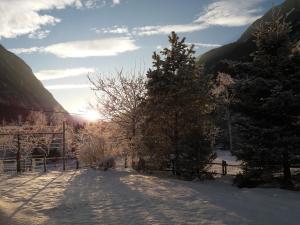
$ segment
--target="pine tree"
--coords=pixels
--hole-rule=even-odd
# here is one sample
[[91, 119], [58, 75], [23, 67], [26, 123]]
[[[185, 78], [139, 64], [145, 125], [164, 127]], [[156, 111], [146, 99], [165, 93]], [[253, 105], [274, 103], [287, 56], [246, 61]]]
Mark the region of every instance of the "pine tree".
[[258, 51], [254, 53], [253, 61], [245, 64], [237, 64], [236, 68], [239, 75], [239, 80], [236, 85], [236, 95], [238, 102], [235, 106], [235, 113], [239, 116], [236, 122], [239, 136], [239, 145], [234, 152], [237, 157], [245, 162], [245, 168], [244, 172], [251, 177], [266, 179], [265, 175], [272, 176], [274, 172], [283, 171], [284, 177], [284, 185], [292, 185], [291, 169], [291, 165], [300, 155], [300, 129], [299, 125], [300, 109], [300, 90], [299, 57], [297, 51], [292, 52], [293, 46], [289, 38], [289, 33], [291, 29], [290, 25], [281, 18], [276, 17], [274, 13], [272, 21], [266, 23], [262, 23], [255, 33], [256, 42]]
[[205, 134], [205, 130], [208, 126], [208, 121], [204, 122], [208, 107], [204, 84], [202, 81], [201, 73], [197, 72], [197, 67], [195, 63], [194, 50], [185, 43], [185, 39], [180, 39], [173, 31], [169, 37], [170, 47], [163, 50], [160, 55], [155, 53], [153, 55], [153, 70], [149, 70], [147, 74], [148, 80], [147, 84], [146, 115], [146, 122], [144, 133], [146, 144], [154, 157], [158, 160], [164, 161], [169, 159], [171, 154], [174, 158], [174, 165], [176, 174], [181, 174], [186, 171], [191, 171], [199, 165], [200, 161], [207, 161], [210, 155], [209, 140]]

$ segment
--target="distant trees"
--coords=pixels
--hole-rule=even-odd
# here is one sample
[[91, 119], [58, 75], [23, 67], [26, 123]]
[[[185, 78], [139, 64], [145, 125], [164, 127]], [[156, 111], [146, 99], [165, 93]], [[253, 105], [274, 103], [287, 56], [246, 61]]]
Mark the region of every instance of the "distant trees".
[[217, 76], [212, 82], [211, 93], [213, 97], [215, 105], [215, 111], [218, 111], [222, 113], [222, 122], [224, 119], [227, 126], [227, 133], [230, 152], [233, 148], [233, 144], [232, 117], [232, 107], [234, 99], [234, 95], [235, 96], [233, 87], [235, 82], [231, 75], [224, 73], [219, 72]]
[[237, 141], [237, 145], [233, 152], [238, 158], [244, 162], [244, 175], [250, 179], [258, 179], [265, 180], [272, 177], [273, 173], [279, 171], [283, 171], [284, 177], [284, 185], [290, 186], [292, 184], [291, 171], [291, 164], [299, 160], [300, 154], [299, 150], [300, 146], [300, 128], [299, 124], [300, 110], [300, 71], [299, 48], [289, 40], [290, 25], [284, 21], [284, 19], [273, 16], [273, 20], [261, 24], [254, 34], [258, 51], [253, 54], [253, 61], [245, 63], [239, 63], [235, 64], [234, 68], [237, 75], [235, 87], [235, 92], [237, 101], [234, 105], [234, 112], [236, 116]]

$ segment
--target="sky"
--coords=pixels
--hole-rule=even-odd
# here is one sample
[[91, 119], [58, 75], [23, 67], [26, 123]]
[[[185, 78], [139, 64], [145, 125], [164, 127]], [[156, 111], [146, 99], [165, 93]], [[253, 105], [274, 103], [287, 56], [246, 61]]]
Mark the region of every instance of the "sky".
[[180, 37], [186, 37], [186, 42], [195, 45], [197, 56], [216, 47], [235, 41], [250, 24], [262, 15], [275, 4], [280, 4], [285, 0], [0, 0], [0, 43], [5, 47], [19, 56], [31, 67], [35, 75], [52, 94], [65, 109], [72, 113], [77, 113], [86, 110], [88, 104], [94, 101], [94, 93], [91, 89], [86, 75], [97, 76], [113, 76], [119, 70], [128, 71], [141, 67], [146, 70], [151, 67], [152, 61], [151, 57], [154, 51], [158, 52], [163, 48], [168, 46], [168, 35], [172, 31], [176, 31]]

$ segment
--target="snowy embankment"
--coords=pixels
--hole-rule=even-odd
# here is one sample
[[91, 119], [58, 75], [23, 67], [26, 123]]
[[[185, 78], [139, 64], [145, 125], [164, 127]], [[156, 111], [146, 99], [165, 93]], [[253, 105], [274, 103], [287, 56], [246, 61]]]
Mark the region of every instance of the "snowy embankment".
[[224, 179], [214, 181], [192, 182], [160, 178], [121, 171], [99, 171], [91, 170], [60, 172], [52, 172], [45, 174], [28, 174], [17, 177], [0, 177], [0, 225], [14, 224], [31, 225], [37, 224], [62, 225], [127, 224], [141, 225], [150, 224], [222, 224], [285, 225], [300, 225], [300, 193], [276, 189], [239, 189], [231, 185], [231, 181]]

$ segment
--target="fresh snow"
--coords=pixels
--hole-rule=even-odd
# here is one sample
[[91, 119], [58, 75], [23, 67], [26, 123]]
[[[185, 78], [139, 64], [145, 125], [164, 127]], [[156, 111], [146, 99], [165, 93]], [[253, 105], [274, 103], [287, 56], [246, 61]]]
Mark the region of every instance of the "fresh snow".
[[132, 225], [161, 224], [216, 224], [220, 225], [225, 224], [233, 225], [237, 224], [270, 225], [300, 225], [300, 193], [277, 189], [239, 189], [232, 186], [230, 178], [224, 178], [213, 181], [197, 181], [191, 182], [172, 179], [168, 179], [134, 173], [129, 171], [103, 171], [88, 169], [83, 169], [78, 171], [39, 173], [29, 173], [14, 177], [0, 176], [0, 225], [36, 225], [40, 224], [55, 225], [83, 225], [106, 224], [128, 224]]
[[221, 164], [223, 160], [227, 162], [227, 173], [230, 175], [237, 175], [237, 174], [242, 172], [241, 168], [241, 164], [242, 162], [237, 160], [237, 158], [231, 154], [232, 153], [228, 150], [215, 150], [214, 152], [216, 153], [217, 157], [214, 161], [214, 163], [218, 163], [217, 165], [213, 165], [210, 169], [211, 172], [215, 172], [219, 175], [222, 171], [222, 166], [219, 164]]
[[241, 163], [241, 162], [237, 160], [235, 156], [233, 156], [229, 150], [216, 150], [215, 152], [217, 155], [217, 157], [215, 161], [218, 162], [222, 162], [222, 160], [224, 160], [228, 163], [226, 164], [236, 165], [240, 165]]

